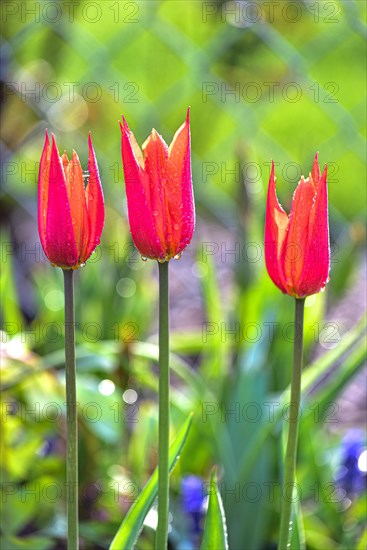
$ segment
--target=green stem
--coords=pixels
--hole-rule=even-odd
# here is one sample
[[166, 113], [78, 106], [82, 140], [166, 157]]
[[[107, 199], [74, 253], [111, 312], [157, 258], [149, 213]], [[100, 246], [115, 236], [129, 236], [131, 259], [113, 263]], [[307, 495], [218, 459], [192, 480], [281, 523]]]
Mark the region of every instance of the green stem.
[[66, 394], [67, 430], [67, 449], [66, 472], [67, 514], [67, 546], [68, 550], [78, 550], [78, 441], [77, 418], [76, 383], [75, 337], [74, 298], [74, 270], [63, 270], [64, 278], [65, 320], [65, 360]]
[[[292, 371], [288, 435], [284, 466], [284, 476], [282, 496], [281, 518], [278, 550], [285, 550], [288, 548], [292, 530], [292, 500], [295, 483], [298, 430], [300, 412], [301, 390], [301, 379], [303, 356], [303, 335], [304, 305], [305, 299], [296, 299], [295, 304], [295, 337], [293, 357], [293, 367]], [[292, 488], [291, 494], [289, 496], [289, 488]]]
[[156, 550], [165, 550], [167, 546], [168, 520], [169, 506], [169, 390], [170, 386], [169, 363], [169, 309], [168, 286], [168, 268], [169, 262], [159, 263], [159, 432], [158, 455], [158, 523], [156, 535]]

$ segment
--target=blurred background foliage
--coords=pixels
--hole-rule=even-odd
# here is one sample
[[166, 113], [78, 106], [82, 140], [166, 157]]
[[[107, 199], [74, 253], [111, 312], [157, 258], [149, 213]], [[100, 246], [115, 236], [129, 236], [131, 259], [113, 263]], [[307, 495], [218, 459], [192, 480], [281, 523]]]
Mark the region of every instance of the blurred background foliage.
[[[272, 403], [285, 404], [292, 347], [292, 302], [273, 286], [265, 271], [262, 249], [265, 196], [271, 158], [276, 160], [279, 198], [287, 209], [300, 175], [309, 173], [315, 151], [320, 151], [320, 164], [329, 163], [330, 225], [332, 245], [331, 279], [325, 293], [309, 298], [305, 326], [307, 376], [300, 439], [299, 481], [301, 494], [295, 548], [364, 548], [365, 414], [364, 325], [355, 323], [364, 314], [365, 272], [362, 261], [365, 244], [365, 88], [361, 78], [364, 70], [366, 3], [354, 0], [254, 2], [178, 1], [35, 2], [30, 0], [2, 2], [2, 270], [1, 277], [3, 341], [2, 354], [3, 510], [1, 516], [5, 548], [65, 548], [63, 320], [62, 276], [44, 261], [37, 235], [37, 171], [46, 127], [55, 133], [61, 151], [76, 149], [84, 166], [87, 160], [87, 133], [91, 130], [106, 200], [106, 224], [100, 248], [77, 277], [78, 398], [80, 403], [80, 503], [82, 548], [108, 548], [121, 520], [155, 466], [157, 457], [156, 270], [152, 262], [143, 263], [129, 240], [117, 119], [123, 113], [141, 144], [154, 126], [169, 142], [191, 105], [193, 177], [198, 217], [194, 241], [179, 262], [171, 262], [172, 344], [172, 435], [192, 410], [195, 414], [189, 438], [172, 478], [171, 548], [190, 549], [199, 545], [204, 507], [202, 486], [217, 463], [232, 550], [273, 548], [277, 537], [282, 433], [280, 405], [271, 417]], [[149, 514], [137, 548], [152, 548], [155, 513]]]

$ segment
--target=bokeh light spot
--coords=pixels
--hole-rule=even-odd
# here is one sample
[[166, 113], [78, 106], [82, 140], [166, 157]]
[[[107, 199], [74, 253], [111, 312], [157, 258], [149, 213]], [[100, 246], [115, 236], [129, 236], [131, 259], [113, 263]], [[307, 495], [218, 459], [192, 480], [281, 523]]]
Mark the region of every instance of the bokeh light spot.
[[136, 284], [134, 280], [130, 278], [122, 278], [117, 282], [116, 286], [116, 290], [119, 295], [124, 298], [126, 298], [130, 297], [134, 295], [136, 291]]
[[45, 296], [44, 301], [47, 308], [52, 311], [60, 311], [64, 306], [64, 294], [62, 291], [58, 290], [53, 290], [48, 292]]

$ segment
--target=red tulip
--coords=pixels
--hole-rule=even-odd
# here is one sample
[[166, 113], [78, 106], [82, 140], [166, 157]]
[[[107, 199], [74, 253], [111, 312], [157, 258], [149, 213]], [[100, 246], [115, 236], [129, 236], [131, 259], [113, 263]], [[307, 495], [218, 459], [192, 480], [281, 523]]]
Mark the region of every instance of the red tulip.
[[290, 216], [288, 216], [278, 202], [275, 185], [274, 162], [272, 165], [267, 198], [265, 229], [265, 257], [267, 269], [270, 277], [274, 283], [282, 292], [298, 298], [302, 298], [316, 293], [323, 289], [328, 281], [330, 258], [328, 218], [327, 177], [327, 165], [321, 176], [318, 161], [318, 153], [314, 160], [312, 172], [306, 180], [303, 175], [294, 193]]
[[168, 261], [173, 257], [178, 256], [191, 241], [195, 225], [195, 213], [192, 184], [190, 149], [190, 124], [188, 111], [186, 120], [176, 133], [169, 147], [158, 133], [153, 129], [150, 135], [143, 145], [141, 151], [124, 118], [120, 124], [122, 135], [122, 154], [131, 234], [136, 247], [143, 257], [155, 259], [161, 262]]
[[71, 162], [65, 152], [60, 158], [58, 151], [55, 138], [53, 134], [51, 147], [47, 133], [41, 158], [38, 183], [38, 226], [41, 243], [46, 256], [53, 265], [66, 269], [70, 268], [76, 269], [85, 263], [99, 243], [104, 223], [104, 199], [96, 160], [90, 134], [88, 138], [89, 151], [88, 162], [88, 169], [89, 175], [86, 187], [84, 186], [83, 173], [77, 153], [73, 151]]

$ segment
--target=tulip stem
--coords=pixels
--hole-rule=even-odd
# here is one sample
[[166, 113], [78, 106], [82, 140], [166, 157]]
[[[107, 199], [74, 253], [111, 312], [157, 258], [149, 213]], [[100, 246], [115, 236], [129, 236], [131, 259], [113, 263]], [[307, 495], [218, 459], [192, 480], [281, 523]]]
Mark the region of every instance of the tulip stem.
[[64, 278], [65, 322], [65, 365], [66, 389], [67, 442], [66, 477], [67, 513], [67, 546], [68, 550], [78, 550], [78, 440], [76, 386], [75, 332], [74, 303], [74, 271], [70, 269], [63, 270]]
[[169, 393], [170, 385], [169, 362], [169, 325], [168, 268], [169, 262], [158, 263], [159, 267], [159, 431], [158, 454], [158, 523], [156, 535], [156, 550], [165, 550], [167, 546], [169, 503], [169, 421], [170, 416], [169, 409]]
[[300, 412], [301, 390], [301, 379], [303, 356], [303, 337], [304, 307], [305, 299], [295, 299], [295, 329], [293, 359], [293, 365], [291, 381], [291, 387], [288, 434], [284, 464], [283, 485], [282, 495], [280, 532], [279, 537], [278, 550], [287, 550], [290, 546], [290, 542], [292, 531], [292, 507], [295, 485], [298, 430]]

